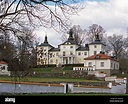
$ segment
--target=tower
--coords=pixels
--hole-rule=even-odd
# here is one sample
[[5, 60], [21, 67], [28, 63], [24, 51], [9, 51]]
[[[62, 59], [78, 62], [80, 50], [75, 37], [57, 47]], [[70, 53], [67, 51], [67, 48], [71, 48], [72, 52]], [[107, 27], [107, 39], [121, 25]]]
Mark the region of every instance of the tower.
[[100, 52], [105, 53], [106, 51], [105, 47], [106, 45], [105, 44], [101, 42], [99, 35], [98, 33], [96, 36], [95, 34], [95, 38], [94, 42], [90, 43], [89, 46], [89, 56], [100, 53]]

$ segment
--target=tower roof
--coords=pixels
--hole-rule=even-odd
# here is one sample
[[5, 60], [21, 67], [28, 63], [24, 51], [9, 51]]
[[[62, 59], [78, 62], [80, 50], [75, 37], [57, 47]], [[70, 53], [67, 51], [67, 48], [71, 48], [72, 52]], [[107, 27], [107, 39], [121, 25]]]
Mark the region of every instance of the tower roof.
[[74, 40], [73, 35], [73, 30], [71, 28], [69, 32], [69, 36], [68, 40]]
[[68, 40], [61, 44], [62, 45], [66, 44], [67, 43], [73, 44], [77, 44], [77, 43], [73, 37], [73, 29], [70, 29], [69, 34]]
[[98, 34], [96, 35], [95, 36], [95, 41], [89, 44], [89, 45], [94, 44], [100, 44], [105, 45], [103, 42], [102, 43], [99, 37], [99, 34]]
[[104, 59], [108, 59], [116, 61], [118, 61], [118, 60], [106, 55], [102, 53], [98, 53], [100, 54], [96, 54], [86, 58], [83, 59], [86, 60], [91, 60], [100, 59], [98, 60]]
[[47, 40], [47, 36], [45, 36], [45, 38], [44, 42], [39, 45], [40, 46], [48, 46], [53, 47], [53, 46], [49, 44]]

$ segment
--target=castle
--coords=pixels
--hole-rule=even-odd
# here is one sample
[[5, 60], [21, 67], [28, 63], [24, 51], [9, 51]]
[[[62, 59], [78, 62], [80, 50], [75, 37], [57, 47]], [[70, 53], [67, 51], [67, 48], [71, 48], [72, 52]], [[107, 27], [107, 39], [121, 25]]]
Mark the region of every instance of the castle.
[[[119, 70], [119, 64], [118, 60], [115, 59], [110, 56], [107, 55], [106, 49], [106, 45], [100, 40], [99, 35], [97, 35], [96, 34], [95, 39], [92, 43], [86, 44], [84, 45], [86, 46], [79, 45], [75, 40], [72, 33], [69, 33], [69, 35], [68, 40], [61, 44], [59, 44], [57, 48], [54, 47], [50, 44], [49, 43], [47, 39], [47, 36], [45, 36], [45, 38], [44, 42], [37, 46], [37, 65], [54, 65], [63, 64], [61, 65], [70, 64], [84, 64], [84, 67], [93, 67], [93, 70], [103, 70], [100, 72], [104, 72], [109, 74], [109, 75], [116, 71]], [[108, 70], [106, 71], [104, 70]], [[109, 73], [108, 71], [109, 70]]]

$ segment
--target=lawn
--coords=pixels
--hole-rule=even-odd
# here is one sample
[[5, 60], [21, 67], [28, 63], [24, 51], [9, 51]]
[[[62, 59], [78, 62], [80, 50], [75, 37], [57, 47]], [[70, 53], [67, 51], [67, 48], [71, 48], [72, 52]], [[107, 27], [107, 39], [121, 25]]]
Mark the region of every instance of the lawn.
[[54, 70], [55, 67], [45, 67], [37, 68], [33, 68], [33, 71], [40, 73], [56, 73], [65, 71], [66, 72], [72, 72], [73, 70], [72, 71], [72, 66], [67, 66], [62, 69], [64, 70]]
[[[42, 82], [40, 83], [47, 82], [102, 82], [98, 80], [87, 80], [84, 78], [61, 78], [63, 77], [52, 78], [54, 77], [50, 78], [52, 77], [48, 78], [46, 76], [46, 78], [39, 76], [40, 74], [37, 76], [30, 76], [22, 79], [21, 77], [20, 81], [29, 82]], [[65, 72], [72, 73], [73, 72], [72, 67], [73, 66], [67, 66], [62, 69], [64, 70], [52, 70], [55, 68], [53, 66], [51, 67], [52, 66], [48, 67], [34, 68], [32, 69], [33, 73], [35, 70], [35, 73], [61, 73]], [[0, 76], [0, 80], [10, 81], [15, 79], [13, 78], [12, 80], [11, 77], [7, 76]], [[19, 80], [17, 77], [18, 81], [19, 81]]]
[[[42, 77], [41, 74], [34, 76], [28, 76], [24, 78], [17, 78], [17, 81], [14, 77], [12, 78], [9, 76], [0, 76], [0, 81], [11, 81], [15, 82], [13, 81], [22, 82], [26, 82], [41, 83], [72, 83], [76, 82], [76, 84], [80, 84], [79, 83], [81, 84], [83, 82], [89, 82], [87, 83], [92, 82], [96, 83], [95, 82], [98, 84], [104, 82], [102, 83], [106, 82], [104, 80], [92, 79], [88, 79], [88, 80], [85, 78], [80, 78], [82, 77], [77, 78], [73, 78], [67, 77], [69, 78], [63, 77]], [[73, 71], [71, 67], [72, 66], [67, 66], [62, 70], [53, 70], [54, 67], [50, 67], [34, 68], [33, 71], [35, 71], [36, 73], [44, 73], [42, 74], [49, 73], [62, 73], [63, 71], [71, 73], [70, 72], [72, 73]]]
[[[37, 83], [42, 82], [40, 83], [47, 82], [102, 82], [104, 81], [94, 80], [88, 80], [81, 78], [49, 78], [35, 77], [29, 77], [25, 78], [19, 80], [21, 81], [30, 82], [39, 82]], [[12, 80], [11, 77], [7, 76], [0, 76], [0, 80], [7, 81], [11, 81]]]

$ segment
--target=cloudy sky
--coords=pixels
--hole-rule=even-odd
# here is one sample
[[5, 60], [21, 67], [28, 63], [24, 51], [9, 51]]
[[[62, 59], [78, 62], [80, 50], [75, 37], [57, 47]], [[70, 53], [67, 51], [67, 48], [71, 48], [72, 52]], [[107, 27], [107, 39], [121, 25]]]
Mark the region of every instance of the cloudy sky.
[[[124, 34], [122, 35], [127, 36], [128, 20], [128, 0], [84, 0], [85, 4], [86, 7], [77, 14], [79, 15], [73, 15], [71, 18], [72, 26], [75, 25], [80, 25], [82, 29], [86, 29], [93, 24], [97, 24], [102, 26], [105, 30], [107, 34], [107, 35], [111, 35], [115, 33], [116, 34]], [[43, 42], [44, 40], [45, 35], [49, 36], [48, 37], [48, 42], [55, 47], [62, 43], [61, 39], [60, 39], [62, 35], [57, 33], [57, 32], [51, 29], [47, 29], [42, 27], [37, 30], [34, 31], [34, 32], [37, 36], [38, 37], [38, 41]]]

